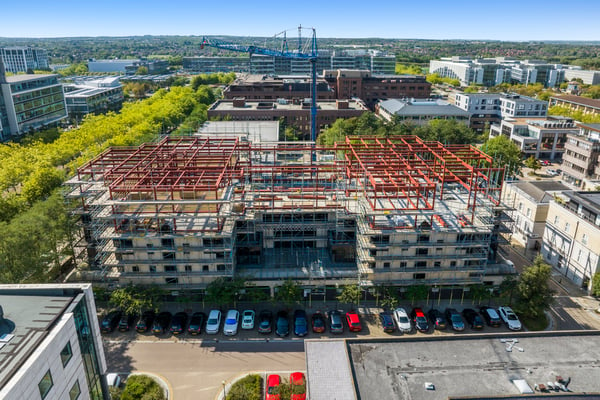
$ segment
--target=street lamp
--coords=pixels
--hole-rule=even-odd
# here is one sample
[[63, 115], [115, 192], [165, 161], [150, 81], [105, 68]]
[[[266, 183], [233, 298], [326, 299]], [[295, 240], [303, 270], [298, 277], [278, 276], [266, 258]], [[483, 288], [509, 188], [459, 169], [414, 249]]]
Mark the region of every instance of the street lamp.
[[227, 396], [226, 391], [226, 382], [224, 379], [222, 382], [224, 396], [223, 394], [223, 400], [226, 400]]

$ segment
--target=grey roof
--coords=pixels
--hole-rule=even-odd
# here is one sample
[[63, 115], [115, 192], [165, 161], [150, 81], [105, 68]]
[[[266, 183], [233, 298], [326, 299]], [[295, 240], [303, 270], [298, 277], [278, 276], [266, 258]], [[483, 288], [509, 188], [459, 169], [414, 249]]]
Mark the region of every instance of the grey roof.
[[55, 74], [21, 74], [17, 75], [7, 76], [6, 79], [9, 84], [27, 81], [56, 76], [59, 76]]
[[528, 181], [515, 183], [515, 186], [528, 195], [537, 203], [547, 203], [552, 198], [552, 194], [547, 192], [567, 191], [571, 189], [560, 182], [552, 181], [542, 181], [538, 182]]
[[[305, 340], [305, 351], [307, 363], [308, 398], [312, 400], [351, 400], [356, 399], [356, 394], [354, 390], [353, 380], [346, 347], [346, 342], [342, 340]], [[370, 397], [363, 397], [364, 400]], [[311, 362], [307, 362], [310, 358]]]
[[385, 109], [388, 113], [403, 116], [460, 116], [469, 117], [470, 113], [444, 101], [440, 100], [418, 99], [407, 100], [395, 99], [381, 101], [379, 104], [381, 108]]
[[600, 192], [596, 191], [597, 192], [577, 192], [573, 191], [571, 192], [567, 192], [564, 194], [568, 197], [592, 210], [595, 210], [596, 212], [600, 212]]

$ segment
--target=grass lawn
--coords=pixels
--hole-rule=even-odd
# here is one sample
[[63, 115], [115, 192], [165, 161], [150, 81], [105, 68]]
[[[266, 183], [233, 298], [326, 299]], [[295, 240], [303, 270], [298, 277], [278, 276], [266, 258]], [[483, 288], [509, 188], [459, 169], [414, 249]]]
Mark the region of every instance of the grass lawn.
[[545, 329], [548, 325], [548, 322], [545, 314], [542, 314], [538, 317], [533, 319], [522, 316], [521, 321], [527, 329], [527, 330], [532, 331], [541, 331]]

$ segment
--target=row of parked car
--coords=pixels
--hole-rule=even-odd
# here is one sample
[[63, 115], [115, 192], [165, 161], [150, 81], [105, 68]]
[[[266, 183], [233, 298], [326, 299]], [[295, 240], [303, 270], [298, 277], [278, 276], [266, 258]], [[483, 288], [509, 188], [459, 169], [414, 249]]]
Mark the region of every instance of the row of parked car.
[[325, 333], [327, 319], [331, 333], [344, 333], [343, 319], [345, 319], [349, 330], [356, 332], [363, 330], [358, 314], [353, 311], [347, 312], [344, 317], [340, 311], [332, 311], [326, 314], [317, 311], [311, 315], [310, 322], [306, 312], [301, 309], [295, 310], [290, 321], [290, 316], [286, 310], [280, 310], [275, 314], [269, 310], [263, 310], [257, 316], [254, 310], [245, 310], [241, 313], [234, 309], [227, 310], [223, 319], [223, 313], [217, 309], [212, 309], [207, 316], [204, 312], [195, 312], [190, 316], [184, 312], [173, 314], [165, 311], [157, 314], [153, 311], [144, 311], [141, 316], [125, 314], [117, 310], [109, 312], [101, 321], [101, 333], [109, 333], [118, 328], [119, 331], [129, 331], [133, 326], [138, 333], [151, 332], [155, 334], [163, 334], [167, 332], [177, 335], [187, 332], [191, 335], [198, 335], [203, 331], [207, 334], [216, 334], [220, 331], [227, 336], [232, 336], [238, 334], [238, 329], [253, 330], [256, 326], [259, 333], [270, 334], [273, 330], [279, 336], [288, 336], [292, 328], [295, 335], [302, 337], [307, 335], [310, 328], [315, 333]]
[[428, 332], [431, 328], [439, 330], [445, 329], [449, 326], [456, 331], [464, 331], [465, 327], [465, 320], [472, 329], [480, 330], [484, 328], [484, 322], [491, 327], [499, 327], [504, 323], [511, 330], [517, 331], [522, 329], [521, 323], [516, 315], [510, 307], [500, 307], [497, 309], [486, 306], [481, 306], [478, 312], [470, 308], [463, 309], [462, 314], [453, 308], [446, 308], [444, 313], [436, 309], [432, 308], [426, 315], [421, 308], [413, 308], [409, 316], [404, 308], [397, 308], [392, 312], [383, 312], [379, 314], [379, 318], [384, 331], [391, 334], [397, 330], [404, 333], [408, 333], [415, 329], [421, 332]]

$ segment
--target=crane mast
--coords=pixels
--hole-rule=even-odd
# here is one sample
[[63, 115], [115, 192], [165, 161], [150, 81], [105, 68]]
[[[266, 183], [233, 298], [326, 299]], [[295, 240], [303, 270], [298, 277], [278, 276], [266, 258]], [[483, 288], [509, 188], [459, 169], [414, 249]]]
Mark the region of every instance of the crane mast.
[[293, 59], [303, 59], [309, 61], [311, 68], [311, 107], [310, 111], [311, 117], [311, 140], [315, 143], [317, 135], [317, 125], [316, 121], [317, 113], [317, 60], [318, 54], [316, 34], [315, 28], [309, 28], [312, 33], [311, 39], [305, 42], [303, 46], [301, 33], [303, 29], [308, 29], [298, 26], [298, 46], [297, 51], [289, 51], [288, 47], [286, 30], [275, 36], [282, 35], [282, 42], [280, 50], [273, 49], [265, 47], [250, 45], [240, 45], [206, 37], [203, 37], [201, 47], [202, 49], [206, 46], [232, 51], [263, 55]]

